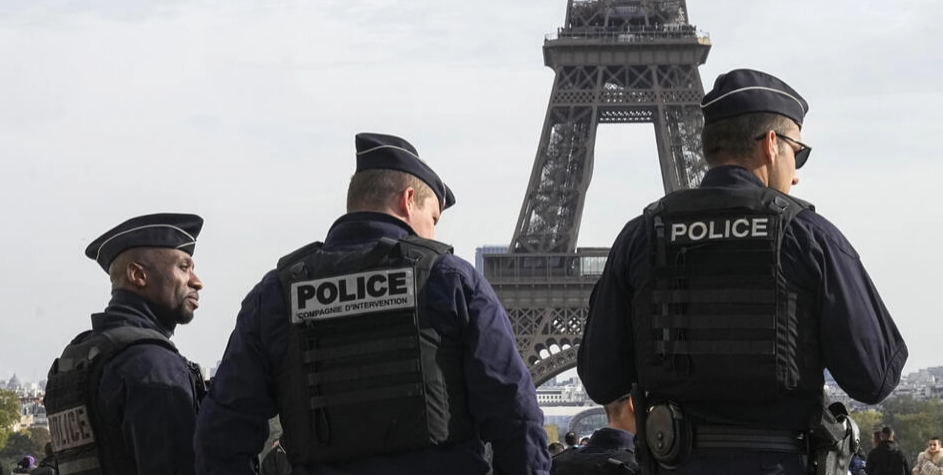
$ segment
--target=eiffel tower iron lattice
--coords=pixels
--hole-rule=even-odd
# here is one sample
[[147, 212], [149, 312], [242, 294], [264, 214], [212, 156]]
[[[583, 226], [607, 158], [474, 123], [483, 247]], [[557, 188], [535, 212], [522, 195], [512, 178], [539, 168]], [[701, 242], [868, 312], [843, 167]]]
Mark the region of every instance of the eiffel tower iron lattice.
[[508, 253], [483, 255], [484, 272], [508, 312], [520, 351], [537, 385], [576, 365], [576, 353], [587, 314], [590, 293], [601, 272], [609, 250], [605, 248], [576, 248], [577, 240], [587, 190], [592, 176], [596, 131], [599, 123], [653, 123], [665, 192], [696, 186], [706, 170], [701, 153], [700, 132], [704, 122], [698, 105], [704, 93], [698, 69], [705, 62], [711, 46], [709, 39], [688, 22], [686, 0], [568, 0], [565, 25], [545, 40], [543, 50], [545, 65], [555, 70], [555, 79], [530, 180]]

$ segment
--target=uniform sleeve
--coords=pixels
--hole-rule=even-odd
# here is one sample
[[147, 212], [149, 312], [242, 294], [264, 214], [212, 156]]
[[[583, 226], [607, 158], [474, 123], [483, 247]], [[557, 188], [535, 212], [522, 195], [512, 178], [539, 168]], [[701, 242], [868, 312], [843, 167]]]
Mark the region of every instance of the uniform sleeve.
[[434, 269], [429, 282], [439, 282], [443, 285], [430, 286], [430, 302], [436, 313], [450, 315], [464, 327], [460, 330], [464, 348], [464, 366], [468, 395], [468, 406], [482, 439], [491, 443], [493, 451], [493, 473], [497, 475], [518, 474], [548, 474], [551, 465], [542, 414], [537, 403], [535, 386], [528, 370], [518, 352], [508, 316], [490, 285], [468, 266], [439, 264]]
[[[885, 399], [898, 384], [908, 355], [907, 347], [885, 305], [853, 247], [836, 227], [824, 218], [812, 212], [803, 212], [796, 218], [797, 226], [791, 226], [793, 234], [787, 233], [785, 246], [798, 246], [798, 252], [787, 253], [803, 259], [811, 258], [815, 282], [819, 282], [820, 345], [824, 364], [841, 388], [853, 398], [867, 404], [875, 404]], [[801, 267], [800, 263], [792, 262], [792, 268]], [[788, 257], [784, 257], [784, 268], [789, 264]]]
[[[278, 319], [277, 315], [287, 315], [277, 277], [271, 273], [245, 298], [224, 354], [200, 411], [193, 443], [196, 457], [196, 473], [202, 475], [252, 475], [251, 462], [260, 451], [268, 435], [268, 420], [277, 413], [274, 391], [273, 362], [266, 348], [285, 348], [287, 337], [287, 318]], [[284, 322], [284, 332], [271, 325], [279, 322]]]
[[125, 445], [133, 453], [137, 466], [137, 475], [155, 475], [159, 474], [190, 475], [194, 473], [191, 442], [196, 421], [196, 403], [189, 371], [183, 359], [176, 353], [155, 345], [138, 345], [125, 350], [105, 371], [101, 384], [101, 394], [106, 405], [119, 404], [121, 409], [109, 411], [120, 415], [120, 425]]
[[[633, 332], [631, 323], [632, 313], [631, 307], [634, 291], [629, 279], [630, 265], [636, 265], [631, 256], [641, 256], [643, 262], [648, 254], [640, 251], [637, 233], [641, 230], [642, 219], [637, 219], [628, 223], [613, 245], [602, 274], [591, 295], [588, 315], [578, 353], [577, 369], [581, 380], [590, 398], [600, 404], [606, 404], [628, 393], [637, 378]], [[640, 268], [635, 270], [635, 274], [645, 271]]]

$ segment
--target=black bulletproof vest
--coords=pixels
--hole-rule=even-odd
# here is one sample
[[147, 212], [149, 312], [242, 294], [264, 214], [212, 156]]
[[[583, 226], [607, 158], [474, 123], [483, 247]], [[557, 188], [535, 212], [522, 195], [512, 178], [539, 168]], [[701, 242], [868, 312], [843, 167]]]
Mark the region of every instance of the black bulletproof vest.
[[[82, 475], [110, 475], [137, 471], [133, 454], [117, 449], [117, 444], [104, 441], [121, 434], [107, 431], [98, 410], [98, 388], [106, 363], [126, 348], [140, 344], [154, 344], [162, 346], [176, 353], [174, 344], [158, 331], [132, 327], [119, 327], [96, 334], [86, 331], [77, 336], [64, 350], [61, 356], [54, 361], [49, 371], [44, 402], [48, 417], [52, 445], [58, 460], [59, 475], [77, 474]], [[200, 400], [204, 386], [202, 376], [196, 366], [191, 364], [191, 378]]]
[[791, 390], [820, 390], [824, 383], [818, 347], [817, 325], [812, 319], [811, 304], [815, 297], [797, 290], [783, 278], [779, 252], [786, 227], [799, 212], [813, 206], [768, 188], [731, 189], [727, 188], [701, 188], [675, 192], [648, 207], [644, 212], [651, 251], [652, 278], [633, 297], [633, 321], [640, 386], [655, 396], [678, 401], [770, 401]]
[[412, 236], [399, 241], [384, 238], [375, 246], [359, 252], [328, 252], [321, 250], [321, 243], [314, 243], [279, 260], [278, 270], [289, 310], [290, 327], [288, 349], [277, 375], [277, 398], [284, 434], [282, 443], [293, 466], [413, 450], [467, 440], [475, 434], [467, 407], [461, 343], [441, 337], [431, 325], [425, 309], [425, 285], [433, 265], [443, 253], [451, 253], [451, 246]]

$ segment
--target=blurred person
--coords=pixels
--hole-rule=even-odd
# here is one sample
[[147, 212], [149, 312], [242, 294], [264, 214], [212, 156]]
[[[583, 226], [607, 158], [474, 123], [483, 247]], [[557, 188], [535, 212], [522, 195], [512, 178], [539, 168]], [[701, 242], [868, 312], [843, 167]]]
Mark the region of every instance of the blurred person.
[[910, 468], [906, 457], [902, 452], [894, 439], [895, 433], [891, 427], [886, 426], [881, 429], [881, 440], [876, 448], [869, 453], [865, 469], [868, 475], [910, 475]]
[[639, 474], [639, 467], [636, 461], [634, 435], [636, 431], [636, 416], [630, 395], [626, 395], [606, 405], [605, 409], [609, 426], [596, 430], [588, 440], [586, 445], [577, 450], [571, 450], [554, 457], [551, 475], [617, 474]]
[[943, 450], [941, 450], [941, 442], [939, 437], [936, 436], [929, 438], [926, 451], [919, 452], [916, 463], [912, 470], [912, 475], [943, 475]]

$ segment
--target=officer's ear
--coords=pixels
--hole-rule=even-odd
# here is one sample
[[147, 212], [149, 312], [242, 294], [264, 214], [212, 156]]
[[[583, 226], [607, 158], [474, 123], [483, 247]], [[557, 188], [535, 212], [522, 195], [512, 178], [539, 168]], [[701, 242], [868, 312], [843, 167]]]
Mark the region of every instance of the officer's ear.
[[147, 270], [143, 265], [137, 262], [130, 262], [126, 268], [126, 278], [129, 285], [139, 288], [142, 288], [146, 286], [147, 280]]
[[779, 146], [775, 131], [768, 130], [761, 140], [759, 146], [762, 154], [763, 162], [762, 164], [769, 165], [770, 167], [774, 166], [776, 161], [779, 157]]
[[419, 204], [416, 200], [416, 191], [412, 186], [408, 186], [404, 190], [400, 192], [397, 198], [397, 207], [400, 214], [408, 219], [414, 212]]

